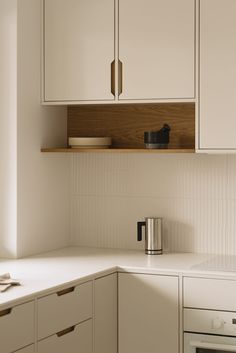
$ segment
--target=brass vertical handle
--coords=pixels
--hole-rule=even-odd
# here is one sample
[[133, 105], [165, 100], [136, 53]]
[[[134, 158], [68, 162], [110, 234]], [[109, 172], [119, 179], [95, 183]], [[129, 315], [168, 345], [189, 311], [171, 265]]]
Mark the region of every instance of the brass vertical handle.
[[114, 97], [115, 95], [115, 61], [116, 60], [112, 61], [111, 66], [111, 92]]
[[120, 96], [122, 94], [123, 90], [123, 65], [122, 61], [119, 60], [118, 63], [118, 95]]

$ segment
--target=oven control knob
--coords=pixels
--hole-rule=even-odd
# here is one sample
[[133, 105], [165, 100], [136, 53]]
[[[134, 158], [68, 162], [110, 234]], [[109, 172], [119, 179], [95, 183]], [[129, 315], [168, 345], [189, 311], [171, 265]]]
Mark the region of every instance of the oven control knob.
[[215, 329], [221, 329], [224, 325], [224, 320], [219, 318], [215, 318], [214, 320], [213, 318], [212, 324], [212, 328]]

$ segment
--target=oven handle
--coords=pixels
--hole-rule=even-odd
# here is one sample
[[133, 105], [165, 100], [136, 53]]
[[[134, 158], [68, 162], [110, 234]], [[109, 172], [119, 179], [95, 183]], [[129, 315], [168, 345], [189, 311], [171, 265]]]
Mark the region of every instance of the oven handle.
[[223, 351], [232, 352], [236, 352], [236, 345], [221, 344], [205, 342], [201, 341], [190, 341], [190, 345], [191, 347], [207, 349]]

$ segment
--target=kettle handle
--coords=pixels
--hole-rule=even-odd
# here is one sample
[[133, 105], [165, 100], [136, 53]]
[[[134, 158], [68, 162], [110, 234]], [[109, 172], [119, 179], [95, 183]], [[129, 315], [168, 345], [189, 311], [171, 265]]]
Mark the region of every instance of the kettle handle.
[[142, 241], [142, 227], [145, 226], [146, 226], [146, 222], [138, 222], [137, 225], [137, 241]]

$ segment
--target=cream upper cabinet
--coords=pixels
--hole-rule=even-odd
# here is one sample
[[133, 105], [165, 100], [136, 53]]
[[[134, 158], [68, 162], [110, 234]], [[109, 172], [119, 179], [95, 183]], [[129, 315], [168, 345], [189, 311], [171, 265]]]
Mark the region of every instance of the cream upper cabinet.
[[48, 104], [59, 103], [63, 104], [111, 102], [133, 101], [184, 100], [195, 99], [195, 30], [196, 0], [78, 0], [42, 0], [44, 5], [43, 10], [43, 101]]
[[118, 289], [118, 319], [119, 329], [119, 353], [129, 353], [133, 352], [138, 353], [179, 353], [179, 328], [178, 285], [178, 277], [153, 275], [131, 274], [119, 274]]
[[121, 100], [193, 99], [195, 96], [195, 59], [195, 0], [119, 0], [119, 59], [123, 67], [123, 79]]
[[236, 128], [236, 114], [235, 107], [236, 85], [236, 42], [235, 38], [236, 28], [236, 0], [200, 0], [200, 85], [199, 108], [199, 131], [198, 148], [201, 150], [236, 150], [236, 138], [235, 134]]
[[110, 0], [44, 0], [44, 46], [43, 50], [44, 54], [44, 95], [43, 100], [46, 102], [61, 102], [95, 100], [113, 100], [114, 96], [111, 92], [111, 64], [114, 59], [114, 1]]

